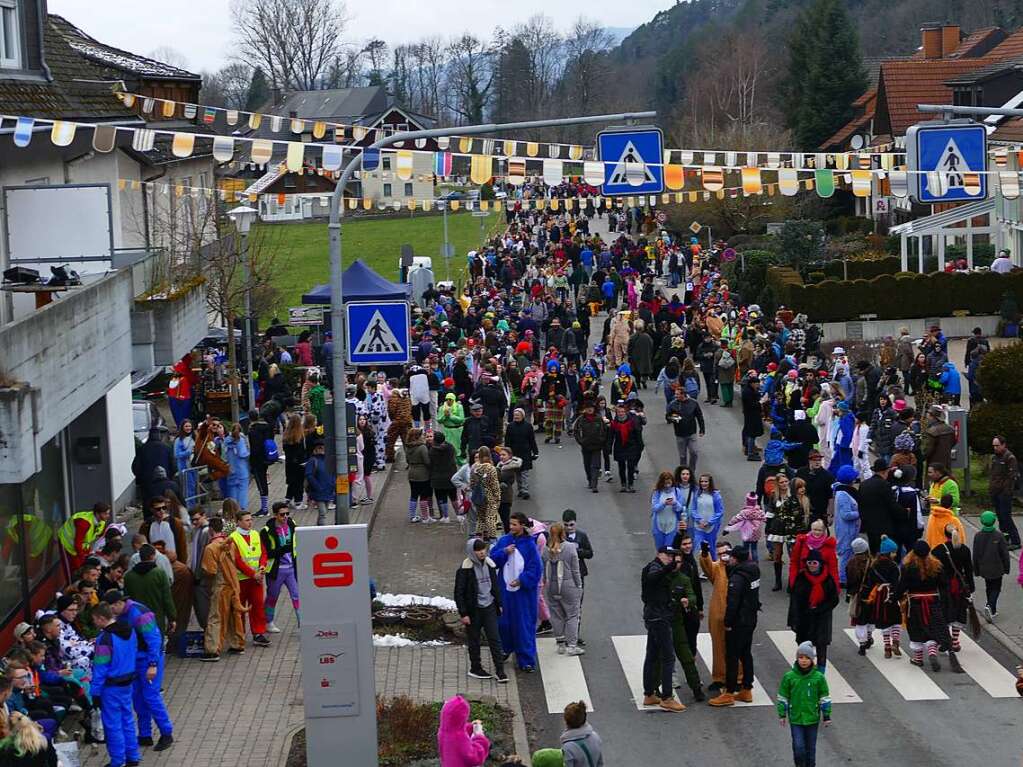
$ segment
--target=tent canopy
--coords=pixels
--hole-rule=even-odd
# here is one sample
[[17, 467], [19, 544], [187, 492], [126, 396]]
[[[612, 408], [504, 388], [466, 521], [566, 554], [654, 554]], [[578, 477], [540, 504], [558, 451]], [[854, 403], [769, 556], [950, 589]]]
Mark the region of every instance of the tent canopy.
[[[343, 273], [343, 298], [344, 302], [375, 300], [407, 300], [410, 294], [411, 285], [390, 282], [365, 264], [361, 259], [356, 259]], [[331, 292], [329, 283], [316, 286], [302, 295], [302, 304], [331, 304]]]

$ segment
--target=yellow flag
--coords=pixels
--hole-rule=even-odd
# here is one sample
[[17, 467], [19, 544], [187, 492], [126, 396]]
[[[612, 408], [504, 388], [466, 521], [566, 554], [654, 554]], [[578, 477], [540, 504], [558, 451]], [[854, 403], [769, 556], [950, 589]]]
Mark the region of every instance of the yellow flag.
[[288, 142], [287, 146], [286, 165], [287, 169], [292, 172], [297, 172], [301, 171], [303, 167], [304, 151], [304, 144], [301, 142]]
[[488, 183], [493, 176], [493, 157], [488, 155], [472, 155], [470, 169], [470, 179], [474, 184], [481, 185]]
[[179, 132], [174, 134], [172, 145], [172, 153], [175, 157], [184, 158], [190, 157], [193, 151], [195, 139], [195, 134]]
[[398, 150], [396, 154], [396, 167], [395, 171], [397, 176], [400, 180], [407, 181], [411, 179], [413, 175], [413, 154], [411, 150]]
[[743, 192], [748, 195], [760, 194], [763, 188], [760, 169], [756, 167], [748, 167], [742, 169], [741, 173], [742, 177], [742, 184]]
[[527, 156], [532, 157], [536, 157], [539, 153], [539, 144], [536, 142], [527, 142], [526, 146], [526, 150]]
[[176, 102], [170, 100], [166, 100], [162, 102], [162, 113], [165, 118], [173, 118], [175, 114], [176, 110]]

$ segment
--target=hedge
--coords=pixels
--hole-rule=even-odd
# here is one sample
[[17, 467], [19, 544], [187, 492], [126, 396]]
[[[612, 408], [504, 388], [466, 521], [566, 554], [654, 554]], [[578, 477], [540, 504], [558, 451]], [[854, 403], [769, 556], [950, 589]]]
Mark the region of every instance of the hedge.
[[780, 303], [807, 314], [812, 322], [857, 320], [862, 314], [876, 314], [878, 319], [895, 319], [950, 316], [959, 310], [974, 314], [994, 314], [999, 312], [1005, 294], [1008, 290], [1023, 306], [1023, 271], [1002, 275], [988, 272], [963, 274], [942, 272], [923, 275], [912, 273], [884, 274], [873, 278], [845, 281], [830, 279], [810, 285], [795, 282], [790, 275], [771, 269], [767, 279]]
[[824, 262], [816, 262], [802, 265], [801, 272], [810, 278], [817, 273], [822, 273], [825, 279], [829, 278], [839, 280], [844, 279], [847, 273], [849, 280], [860, 279], [868, 279], [885, 274], [896, 274], [901, 268], [901, 257], [885, 256], [880, 258], [851, 259], [844, 262], [840, 260], [835, 260]]
[[985, 401], [971, 408], [969, 415], [968, 436], [971, 449], [978, 454], [992, 454], [992, 437], [999, 434], [1005, 437], [1011, 450], [1018, 451], [1023, 447], [1023, 404], [1018, 403], [1006, 404]]
[[[993, 349], [985, 355], [978, 370], [978, 381], [985, 400], [989, 402], [1003, 404], [1023, 404], [1023, 386], [1020, 386], [1020, 371], [1023, 371], [1023, 344], [1013, 344]], [[1023, 443], [1016, 443], [1022, 451]]]

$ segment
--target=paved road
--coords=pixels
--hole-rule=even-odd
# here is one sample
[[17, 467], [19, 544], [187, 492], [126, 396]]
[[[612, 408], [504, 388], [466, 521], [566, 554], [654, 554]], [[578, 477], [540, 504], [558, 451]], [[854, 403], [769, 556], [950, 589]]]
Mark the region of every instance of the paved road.
[[[683, 748], [703, 760], [744, 754], [744, 764], [789, 757], [788, 732], [779, 727], [773, 708], [766, 705], [720, 710], [693, 703], [684, 714], [638, 711], [630, 688], [641, 681], [626, 677], [622, 665], [642, 664], [642, 639], [620, 639], [644, 635], [639, 592], [639, 570], [654, 555], [649, 529], [648, 494], [658, 470], [675, 468], [677, 457], [670, 427], [662, 422], [663, 401], [651, 391], [645, 397], [650, 424], [645, 434], [646, 448], [636, 495], [618, 494], [618, 484], [602, 484], [599, 496], [587, 491], [577, 448], [571, 442], [562, 450], [545, 450], [535, 474], [534, 504], [541, 519], [556, 519], [564, 508], [574, 508], [596, 551], [587, 584], [582, 618], [588, 653], [579, 660], [556, 655], [541, 662], [540, 674], [518, 676], [534, 746], [555, 744], [561, 729], [559, 698], [587, 693], [594, 709], [591, 720], [604, 739], [607, 764], [655, 764]], [[1010, 764], [1018, 761], [1018, 747], [1010, 733], [1017, 721], [1019, 701], [1011, 685], [1012, 659], [999, 644], [982, 636], [968, 667], [977, 677], [951, 674], [946, 668], [936, 676], [894, 661], [884, 661], [878, 648], [866, 659], [858, 657], [855, 643], [845, 635], [847, 621], [841, 608], [835, 610], [835, 636], [829, 656], [845, 683], [832, 678], [833, 696], [862, 700], [835, 705], [835, 724], [820, 738], [819, 753], [822, 765], [851, 761], [878, 765], [883, 758], [910, 764], [953, 764], [985, 754], [990, 764]], [[700, 470], [711, 471], [731, 513], [738, 509], [747, 490], [753, 486], [758, 465], [745, 462], [738, 446], [740, 412], [704, 404], [709, 434], [701, 441]], [[761, 593], [763, 608], [754, 647], [757, 677], [772, 700], [793, 653], [780, 651], [793, 636], [785, 627], [787, 597], [770, 591], [770, 563], [765, 563], [765, 588]], [[709, 670], [701, 663], [701, 676], [709, 681]], [[692, 697], [683, 689], [682, 700], [689, 706]]]

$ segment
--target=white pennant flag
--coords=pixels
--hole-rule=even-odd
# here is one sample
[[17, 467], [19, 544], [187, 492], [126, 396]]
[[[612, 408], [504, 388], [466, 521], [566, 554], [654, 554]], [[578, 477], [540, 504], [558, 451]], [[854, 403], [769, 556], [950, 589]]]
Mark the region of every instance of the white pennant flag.
[[234, 149], [234, 139], [228, 136], [214, 136], [212, 149], [213, 157], [219, 162], [228, 162], [233, 159]]
[[545, 159], [543, 162], [543, 179], [546, 184], [553, 186], [559, 185], [563, 180], [563, 164], [560, 160], [554, 159]]

